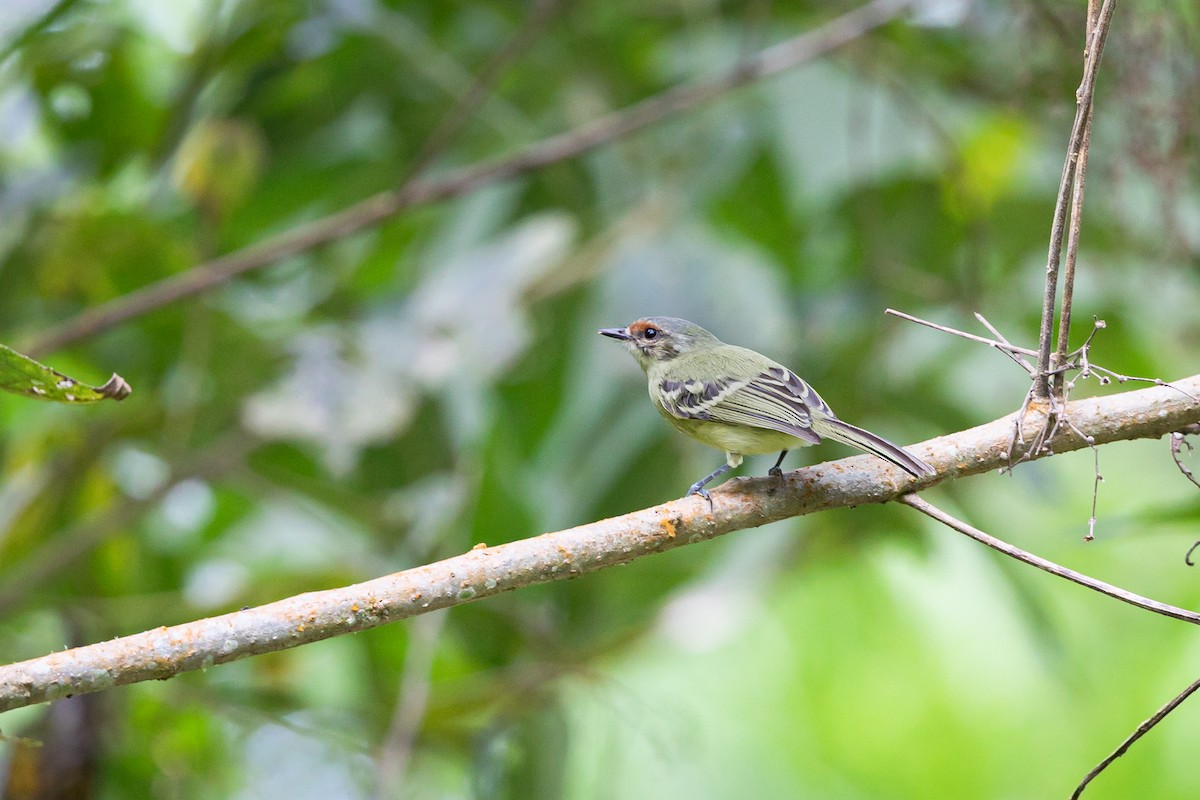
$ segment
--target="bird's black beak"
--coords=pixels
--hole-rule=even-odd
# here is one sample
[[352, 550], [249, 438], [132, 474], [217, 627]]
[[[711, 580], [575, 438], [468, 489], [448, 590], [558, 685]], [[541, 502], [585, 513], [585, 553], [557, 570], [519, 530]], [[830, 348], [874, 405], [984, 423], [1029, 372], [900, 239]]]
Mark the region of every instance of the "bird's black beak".
[[627, 328], [605, 328], [598, 331], [599, 334], [612, 338], [625, 341], [631, 340], [633, 338], [628, 332]]

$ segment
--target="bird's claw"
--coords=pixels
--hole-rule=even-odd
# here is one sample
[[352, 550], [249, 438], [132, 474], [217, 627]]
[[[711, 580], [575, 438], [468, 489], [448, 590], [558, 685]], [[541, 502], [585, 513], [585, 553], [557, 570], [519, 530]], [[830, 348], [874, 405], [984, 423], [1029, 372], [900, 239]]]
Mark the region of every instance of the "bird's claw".
[[780, 467], [771, 467], [768, 472], [769, 476], [778, 478], [782, 478], [783, 472]]
[[710, 507], [710, 511], [714, 509], [713, 501], [709, 492], [703, 488], [703, 484], [699, 482], [691, 486], [685, 497], [689, 497], [694, 495], [698, 495], [707, 501]]

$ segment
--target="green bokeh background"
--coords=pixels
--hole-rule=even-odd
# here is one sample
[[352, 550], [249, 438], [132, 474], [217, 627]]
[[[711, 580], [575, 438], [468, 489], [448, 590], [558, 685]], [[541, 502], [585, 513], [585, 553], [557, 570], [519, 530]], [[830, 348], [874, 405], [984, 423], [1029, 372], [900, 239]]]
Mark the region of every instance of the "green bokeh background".
[[[721, 459], [661, 424], [630, 357], [594, 331], [651, 313], [681, 315], [796, 368], [844, 417], [902, 443], [956, 431], [1015, 410], [1027, 389], [1023, 373], [995, 351], [884, 316], [887, 306], [977, 332], [976, 310], [1021, 344], [1036, 337], [1050, 217], [1081, 69], [1084, 3], [942, 1], [813, 63], [566, 162], [402, 215], [41, 358], [88, 384], [120, 372], [136, 390], [125, 403], [69, 408], [0, 396], [0, 660], [5, 662], [368, 578], [462, 552], [645, 507], [675, 497]], [[540, 586], [369, 632], [97, 696], [68, 740], [95, 758], [82, 798], [1061, 798], [1138, 723], [1200, 673], [1200, 641], [1193, 630], [1009, 562], [900, 506], [838, 511], [771, 525], [560, 584]], [[442, 116], [525, 20], [525, 4], [471, 2], [26, 0], [0, 8], [0, 340], [17, 349], [74, 314], [397, 185]], [[1157, 0], [1118, 9], [1099, 80], [1075, 310], [1080, 342], [1093, 315], [1107, 321], [1092, 358], [1119, 373], [1170, 378], [1196, 373], [1200, 202], [1197, 165], [1200, 17], [1192, 0]], [[742, 54], [808, 30], [851, 6], [818, 3], [566, 2], [433, 165], [431, 174], [503, 154], [689, 80], [723, 72]], [[1168, 603], [1200, 608], [1200, 575], [1182, 560], [1197, 534], [1200, 505], [1160, 440], [1103, 447], [1096, 542], [1085, 543], [1094, 465], [1086, 451], [938, 487], [930, 499], [994, 534], [1068, 566]], [[1191, 798], [1200, 793], [1200, 710], [1186, 704], [1088, 789], [1088, 798]], [[3, 733], [49, 738], [46, 706], [0, 715]], [[396, 722], [403, 691], [426, 697], [417, 727]], [[828, 445], [790, 457], [790, 466], [847, 454]], [[0, 743], [13, 798], [13, 744]], [[1074, 396], [1124, 390], [1085, 382]]]

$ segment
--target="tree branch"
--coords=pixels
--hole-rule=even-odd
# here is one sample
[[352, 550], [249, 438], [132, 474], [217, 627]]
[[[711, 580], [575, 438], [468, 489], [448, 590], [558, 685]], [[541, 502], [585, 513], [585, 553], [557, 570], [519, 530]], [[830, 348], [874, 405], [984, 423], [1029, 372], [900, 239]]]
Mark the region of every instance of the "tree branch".
[[[1058, 279], [1069, 200], [1076, 170], [1085, 140], [1091, 113], [1098, 68], [1115, 6], [1115, 0], [1104, 0], [1087, 47], [1083, 80], [1077, 93], [1077, 112], [1069, 139], [1053, 216], [1042, 310], [1037, 367], [1032, 390], [1034, 399], [1044, 400], [1049, 397], [1053, 331]], [[1082, 201], [1082, 180], [1079, 197]]]
[[[1089, 783], [1117, 759], [1125, 754], [1134, 743], [1171, 713], [1200, 687], [1200, 678], [1191, 684], [1149, 718], [1144, 721], [1111, 753], [1088, 772], [1071, 795], [1071, 800], [1078, 800]], [[1170, 451], [1176, 465], [1183, 475], [1200, 488], [1200, 484], [1190, 470], [1182, 463], [1179, 451], [1185, 443], [1191, 450], [1191, 445], [1186, 442], [1185, 436], [1200, 433], [1200, 425], [1190, 425], [1170, 434]], [[1192, 566], [1191, 554], [1200, 545], [1197, 541], [1185, 556], [1185, 564]]]
[[1087, 774], [1072, 794], [1070, 800], [1078, 800], [1089, 783], [1115, 760], [1125, 754], [1129, 747], [1160, 722], [1191, 695], [1200, 688], [1200, 678], [1191, 684], [1146, 720], [1111, 753]]
[[[873, 456], [858, 456], [790, 472], [782, 478], [735, 478], [712, 492], [712, 510], [702, 498], [690, 497], [599, 522], [492, 547], [479, 546], [466, 554], [351, 586], [309, 593], [251, 609], [98, 643], [0, 667], [0, 711], [145, 680], [156, 679], [337, 636], [535, 584], [561, 580], [770, 522], [834, 508], [886, 502], [944, 480], [987, 472], [1007, 465], [1015, 414], [910, 448], [937, 469], [939, 475], [919, 482]], [[1153, 388], [1073, 402], [1066, 408], [1077, 427], [1098, 443], [1139, 438], [1157, 438], [1200, 421], [1200, 404], [1172, 387]], [[1059, 454], [1088, 445], [1065, 426], [1050, 442]], [[1046, 422], [1040, 412], [1031, 409], [1024, 424], [1038, 428]], [[1199, 374], [1176, 383], [1181, 387], [1200, 393]]]
[[[1052, 361], [1053, 366], [1057, 367], [1065, 362], [1069, 348], [1071, 318], [1073, 303], [1073, 293], [1081, 225], [1087, 163], [1094, 104], [1088, 107], [1085, 116], [1079, 150], [1072, 180], [1070, 215], [1067, 235], [1065, 265], [1063, 277], [1063, 288], [1058, 321], [1058, 341]], [[1095, 0], [1088, 0], [1087, 22], [1085, 28], [1085, 66], [1091, 58], [1091, 46], [1098, 16]], [[1065, 377], [1060, 373], [1055, 375], [1052, 391], [1061, 393]]]
[[508, 179], [569, 159], [715, 99], [735, 89], [782, 72], [829, 53], [900, 16], [913, 0], [874, 0], [815, 29], [749, 56], [721, 75], [680, 85], [574, 129], [536, 142], [508, 156], [455, 170], [439, 177], [413, 181], [399, 189], [382, 192], [335, 213], [291, 229], [224, 256], [200, 264], [183, 273], [159, 281], [84, 312], [25, 344], [20, 350], [34, 358], [105, 331], [142, 314], [211, 289], [235, 277], [378, 224], [411, 208], [467, 194], [485, 185]]

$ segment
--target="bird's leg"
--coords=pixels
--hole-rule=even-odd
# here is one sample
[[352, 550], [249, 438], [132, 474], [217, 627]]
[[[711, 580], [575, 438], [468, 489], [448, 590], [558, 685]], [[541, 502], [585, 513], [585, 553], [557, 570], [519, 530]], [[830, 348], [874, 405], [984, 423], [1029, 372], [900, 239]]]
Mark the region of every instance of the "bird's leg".
[[705, 477], [691, 486], [685, 497], [693, 495], [699, 495], [708, 501], [711, 510], [713, 506], [713, 502], [709, 493], [704, 487], [709, 483], [732, 468], [731, 464], [725, 463]]
[[784, 449], [780, 454], [775, 464], [768, 472], [769, 476], [782, 477], [781, 465], [789, 450]]

